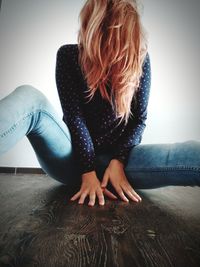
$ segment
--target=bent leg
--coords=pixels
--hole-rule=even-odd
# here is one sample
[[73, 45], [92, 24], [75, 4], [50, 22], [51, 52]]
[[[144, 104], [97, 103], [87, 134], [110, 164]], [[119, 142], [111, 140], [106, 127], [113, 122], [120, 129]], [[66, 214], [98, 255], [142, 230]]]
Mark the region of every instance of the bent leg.
[[65, 184], [72, 185], [80, 180], [80, 176], [76, 165], [72, 148], [70, 132], [67, 126], [57, 114], [53, 107], [44, 94], [37, 89], [29, 85], [23, 85], [16, 88], [11, 94], [0, 100], [0, 155], [7, 151], [17, 143], [21, 139], [26, 135], [36, 154], [38, 160], [43, 170], [51, 177]]
[[[37, 89], [29, 85], [18, 86], [11, 94], [0, 100], [0, 155], [7, 151], [26, 135], [35, 152], [41, 166], [46, 173], [53, 178], [65, 184], [80, 184], [80, 178], [79, 171], [76, 165], [71, 142], [71, 137], [68, 128], [58, 115], [44, 94]], [[185, 142], [180, 142], [169, 144], [141, 144], [135, 147], [131, 150], [125, 172], [127, 177], [132, 185], [136, 188], [152, 188], [169, 185], [200, 185], [200, 141], [190, 140]], [[104, 172], [109, 163], [112, 158], [111, 152], [103, 154], [97, 154], [97, 176], [101, 179]]]
[[[141, 144], [133, 147], [129, 155], [128, 163], [125, 168], [125, 173], [131, 185], [135, 188], [139, 188], [144, 189], [161, 187], [171, 185], [194, 186], [200, 186], [200, 141], [192, 140], [187, 140], [189, 141], [182, 142], [158, 144]], [[112, 157], [110, 153], [106, 153], [99, 156], [99, 167], [98, 171], [100, 176], [102, 176], [108, 164]]]

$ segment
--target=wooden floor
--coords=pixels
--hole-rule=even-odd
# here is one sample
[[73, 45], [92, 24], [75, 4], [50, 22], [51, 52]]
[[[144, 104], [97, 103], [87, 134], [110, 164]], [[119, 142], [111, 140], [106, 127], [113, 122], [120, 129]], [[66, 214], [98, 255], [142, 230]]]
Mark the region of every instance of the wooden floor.
[[70, 190], [66, 186], [45, 175], [17, 174], [0, 174], [0, 266], [35, 267], [55, 267], [92, 266], [96, 267], [101, 266], [137, 267], [141, 266], [152, 267], [200, 267], [200, 187], [165, 187], [156, 189], [138, 190], [144, 200], [140, 203], [133, 202], [127, 203], [120, 200], [106, 200], [105, 207], [97, 204], [93, 207], [88, 207], [87, 203], [80, 205], [76, 202], [69, 202], [70, 197], [78, 190]]

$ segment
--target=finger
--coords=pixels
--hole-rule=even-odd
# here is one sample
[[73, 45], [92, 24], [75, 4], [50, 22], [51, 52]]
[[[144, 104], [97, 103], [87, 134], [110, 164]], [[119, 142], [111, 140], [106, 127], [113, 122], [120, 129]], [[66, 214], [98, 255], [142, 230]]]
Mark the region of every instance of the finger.
[[138, 202], [140, 200], [133, 194], [134, 193], [130, 191], [126, 186], [122, 186], [122, 188], [129, 197], [134, 201]]
[[83, 204], [86, 197], [88, 193], [84, 191], [84, 192], [81, 193], [81, 196], [78, 203], [81, 204]]
[[109, 177], [109, 175], [107, 171], [105, 171], [101, 184], [101, 187], [105, 188], [107, 185]]
[[142, 201], [142, 199], [135, 191], [129, 184], [127, 187], [130, 192], [138, 199], [140, 200], [138, 201]]
[[129, 201], [124, 194], [121, 188], [119, 187], [117, 187], [115, 188], [117, 192], [122, 199], [123, 200], [127, 202], [129, 202]]
[[90, 194], [90, 200], [88, 204], [88, 205], [93, 206], [95, 203], [96, 195], [94, 191], [93, 190]]
[[99, 204], [102, 205], [106, 204], [105, 203], [104, 197], [103, 193], [101, 189], [98, 189], [97, 191], [97, 195], [99, 200]]
[[80, 196], [81, 192], [80, 191], [78, 192], [69, 200], [74, 201], [75, 200]]
[[111, 192], [107, 189], [105, 188], [103, 192], [104, 192], [104, 194], [113, 199], [117, 199], [117, 196], [116, 196]]

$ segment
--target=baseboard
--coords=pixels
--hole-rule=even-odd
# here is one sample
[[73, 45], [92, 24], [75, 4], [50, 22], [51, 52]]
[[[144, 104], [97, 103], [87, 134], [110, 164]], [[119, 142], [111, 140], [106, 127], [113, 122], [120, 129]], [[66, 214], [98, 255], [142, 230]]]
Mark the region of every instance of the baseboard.
[[22, 175], [22, 173], [27, 174], [25, 173], [30, 174], [45, 174], [45, 173], [42, 168], [32, 168], [16, 167], [0, 167], [0, 173], [4, 173], [19, 174], [21, 173]]

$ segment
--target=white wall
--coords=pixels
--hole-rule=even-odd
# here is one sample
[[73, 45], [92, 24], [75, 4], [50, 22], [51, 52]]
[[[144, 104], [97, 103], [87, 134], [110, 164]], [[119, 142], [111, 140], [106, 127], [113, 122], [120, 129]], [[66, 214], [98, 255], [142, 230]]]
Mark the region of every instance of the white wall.
[[[200, 35], [200, 0], [173, 0], [168, 1], [162, 0], [142, 0], [144, 8], [142, 18], [145, 27], [149, 34], [149, 53], [151, 58], [152, 78], [151, 94], [148, 109], [148, 115], [147, 126], [144, 133], [142, 143], [158, 143], [177, 142], [193, 139], [200, 140], [200, 130], [199, 83], [200, 55], [199, 51]], [[4, 97], [21, 84], [31, 84], [41, 90], [53, 104], [61, 117], [62, 112], [56, 89], [55, 78], [55, 69], [56, 51], [64, 43], [77, 43], [78, 21], [78, 14], [85, 0], [72, 1], [60, 0], [55, 1], [51, 0], [3, 0], [0, 15], [0, 98]], [[27, 167], [40, 167], [33, 150], [26, 137], [25, 137], [9, 151], [0, 157], [0, 166]]]
[[144, 0], [144, 20], [149, 32], [150, 50], [152, 69], [152, 91], [149, 112], [148, 125], [146, 129], [143, 141], [147, 142], [158, 143], [182, 141], [190, 139], [196, 139], [200, 140], [200, 108], [199, 103], [200, 97], [199, 74], [200, 66], [200, 4], [200, 0]]

